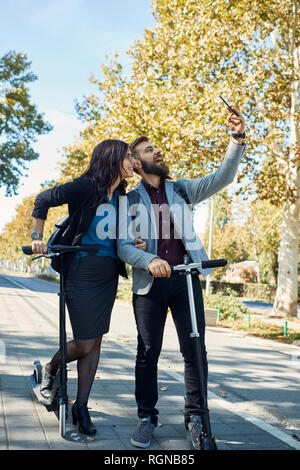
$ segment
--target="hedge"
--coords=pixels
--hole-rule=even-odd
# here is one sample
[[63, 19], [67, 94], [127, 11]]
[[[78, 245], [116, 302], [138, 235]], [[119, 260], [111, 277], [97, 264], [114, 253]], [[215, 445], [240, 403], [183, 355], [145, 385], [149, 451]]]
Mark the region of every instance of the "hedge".
[[[239, 297], [241, 297], [269, 302], [273, 302], [275, 296], [276, 290], [276, 285], [263, 284], [253, 283], [233, 283], [217, 281], [210, 281], [210, 290], [213, 295], [219, 292], [226, 294], [228, 289], [235, 291]], [[201, 285], [204, 290], [206, 286], [206, 280], [201, 280]], [[300, 303], [300, 285], [298, 291], [298, 300]]]

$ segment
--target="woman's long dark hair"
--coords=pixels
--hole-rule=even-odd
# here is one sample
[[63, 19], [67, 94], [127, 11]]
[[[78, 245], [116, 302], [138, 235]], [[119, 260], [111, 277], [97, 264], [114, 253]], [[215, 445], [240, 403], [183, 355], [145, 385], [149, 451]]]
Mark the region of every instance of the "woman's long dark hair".
[[[81, 175], [83, 176], [92, 177], [96, 192], [95, 198], [92, 202], [93, 205], [97, 205], [105, 200], [106, 195], [107, 197], [108, 190], [116, 181], [121, 174], [122, 163], [127, 153], [129, 146], [130, 145], [120, 140], [107, 139], [98, 144], [93, 150], [90, 163], [88, 169]], [[118, 186], [121, 195], [124, 195], [127, 183], [124, 178]]]

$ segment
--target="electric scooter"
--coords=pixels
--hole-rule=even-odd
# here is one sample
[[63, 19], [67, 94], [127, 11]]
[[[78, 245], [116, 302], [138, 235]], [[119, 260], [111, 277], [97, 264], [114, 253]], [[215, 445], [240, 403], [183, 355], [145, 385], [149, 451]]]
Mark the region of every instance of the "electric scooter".
[[198, 263], [192, 263], [188, 255], [184, 255], [184, 264], [180, 265], [172, 266], [172, 271], [177, 271], [186, 276], [187, 283], [192, 331], [190, 335], [193, 341], [193, 345], [196, 362], [198, 384], [199, 388], [202, 405], [201, 415], [202, 427], [202, 432], [200, 436], [200, 441], [199, 448], [195, 449], [188, 438], [189, 447], [193, 450], [217, 450], [217, 448], [214, 436], [212, 435], [206, 394], [205, 389], [205, 384], [203, 372], [203, 353], [198, 330], [195, 308], [194, 295], [192, 281], [192, 275], [195, 274], [199, 275], [198, 268], [208, 268], [221, 267], [226, 265], [227, 261], [223, 259], [203, 261]]
[[[99, 251], [99, 247], [90, 245], [86, 246], [78, 246], [52, 245], [48, 243], [48, 250], [47, 254], [41, 254], [33, 258], [33, 260], [43, 257], [52, 259], [58, 255], [61, 259], [59, 299], [59, 339], [60, 361], [59, 370], [55, 378], [52, 390], [51, 396], [48, 400], [41, 395], [40, 390], [40, 386], [42, 379], [42, 366], [39, 360], [34, 361], [34, 368], [31, 377], [31, 383], [33, 391], [39, 402], [47, 407], [48, 411], [56, 411], [59, 419], [59, 430], [61, 437], [64, 437], [66, 432], [66, 422], [68, 415], [67, 377], [66, 356], [66, 312], [65, 303], [66, 297], [65, 288], [64, 259], [67, 254], [74, 253], [81, 251], [90, 252], [95, 252]], [[30, 245], [21, 247], [25, 255], [32, 255], [32, 248]]]

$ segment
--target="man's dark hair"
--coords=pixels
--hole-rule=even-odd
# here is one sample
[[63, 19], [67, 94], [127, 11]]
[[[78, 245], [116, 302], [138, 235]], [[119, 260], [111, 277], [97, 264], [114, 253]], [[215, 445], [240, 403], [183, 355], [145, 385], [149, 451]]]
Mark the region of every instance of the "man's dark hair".
[[134, 158], [139, 159], [140, 157], [139, 153], [136, 149], [136, 148], [140, 143], [144, 142], [148, 142], [149, 140], [150, 139], [146, 136], [140, 136], [132, 142], [129, 146], [130, 149]]

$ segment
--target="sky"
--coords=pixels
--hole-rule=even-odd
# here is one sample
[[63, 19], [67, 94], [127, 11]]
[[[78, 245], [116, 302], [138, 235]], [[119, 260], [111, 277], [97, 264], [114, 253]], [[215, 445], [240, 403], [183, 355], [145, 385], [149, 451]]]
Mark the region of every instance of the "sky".
[[[137, 39], [141, 39], [145, 28], [151, 28], [154, 24], [154, 19], [151, 13], [151, 0], [0, 0], [0, 58], [9, 51], [25, 52], [31, 63], [31, 69], [39, 78], [29, 86], [32, 102], [36, 104], [39, 112], [43, 113], [45, 119], [52, 124], [53, 130], [49, 133], [39, 137], [33, 147], [40, 155], [39, 159], [27, 164], [27, 176], [22, 177], [20, 187], [17, 196], [6, 197], [4, 188], [0, 188], [1, 207], [0, 218], [0, 233], [8, 222], [14, 218], [16, 206], [26, 197], [38, 192], [44, 181], [54, 179], [59, 175], [58, 163], [62, 148], [74, 143], [84, 125], [76, 116], [74, 105], [75, 100], [81, 100], [84, 96], [95, 92], [95, 87], [88, 81], [91, 74], [101, 79], [101, 64], [107, 63], [106, 55], [113, 56], [117, 51], [125, 73], [130, 70], [129, 56], [125, 53]], [[195, 220], [201, 223], [205, 214], [199, 213]]]

